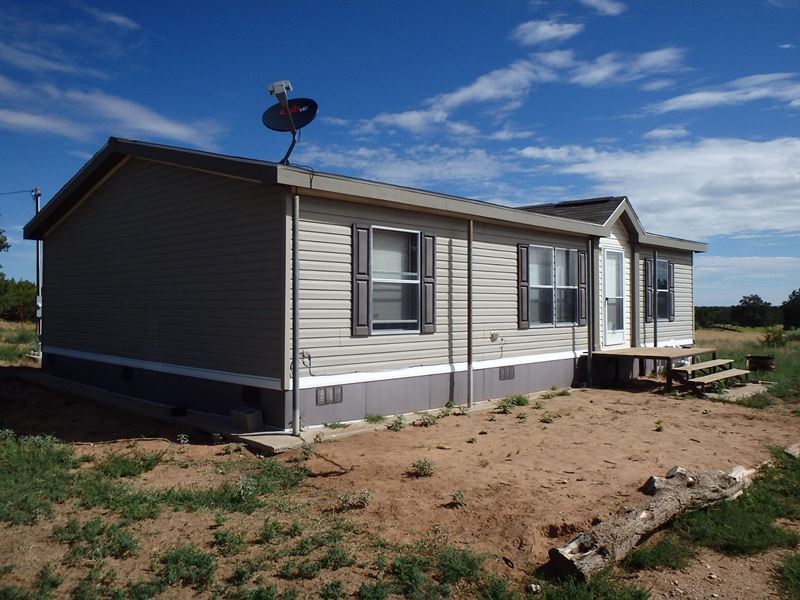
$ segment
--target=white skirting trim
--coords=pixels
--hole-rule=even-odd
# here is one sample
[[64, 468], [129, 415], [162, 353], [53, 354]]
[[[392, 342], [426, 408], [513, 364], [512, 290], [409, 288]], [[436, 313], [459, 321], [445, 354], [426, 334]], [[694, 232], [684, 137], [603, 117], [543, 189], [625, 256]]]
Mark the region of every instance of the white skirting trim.
[[[72, 350], [49, 346], [43, 346], [44, 353], [69, 357], [196, 378], [245, 385], [267, 389], [281, 390], [280, 379], [163, 363], [96, 353]], [[300, 389], [309, 389], [326, 386], [390, 380], [467, 371], [467, 362], [459, 362], [406, 368], [388, 371], [360, 372], [300, 378]], [[508, 357], [473, 362], [473, 368], [477, 370], [516, 365], [541, 363], [562, 360], [573, 360], [583, 355], [585, 351], [566, 351], [553, 353]], [[287, 385], [288, 390], [292, 389], [291, 381]]]
[[[673, 339], [665, 340], [659, 340], [658, 347], [666, 347], [689, 346], [694, 345], [694, 340], [690, 338], [688, 339], [681, 339], [677, 340]], [[643, 347], [653, 347], [653, 342], [647, 342], [643, 344]]]
[[43, 346], [42, 350], [45, 353], [136, 368], [196, 378], [244, 385], [268, 389], [281, 390], [281, 385], [280, 379], [236, 373], [232, 372], [184, 366], [96, 353], [79, 351], [47, 346]]

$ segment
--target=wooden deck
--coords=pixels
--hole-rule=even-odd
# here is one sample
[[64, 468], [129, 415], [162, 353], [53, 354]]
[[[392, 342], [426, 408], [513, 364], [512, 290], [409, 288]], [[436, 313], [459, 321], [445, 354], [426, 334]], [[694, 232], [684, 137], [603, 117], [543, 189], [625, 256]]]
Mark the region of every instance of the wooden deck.
[[666, 390], [671, 389], [673, 384], [673, 361], [687, 358], [692, 359], [698, 356], [710, 354], [712, 360], [716, 359], [717, 348], [705, 347], [682, 348], [678, 347], [635, 347], [631, 348], [623, 348], [612, 350], [594, 351], [592, 356], [602, 356], [616, 358], [617, 370], [619, 366], [619, 358], [634, 358], [664, 362], [666, 367]]

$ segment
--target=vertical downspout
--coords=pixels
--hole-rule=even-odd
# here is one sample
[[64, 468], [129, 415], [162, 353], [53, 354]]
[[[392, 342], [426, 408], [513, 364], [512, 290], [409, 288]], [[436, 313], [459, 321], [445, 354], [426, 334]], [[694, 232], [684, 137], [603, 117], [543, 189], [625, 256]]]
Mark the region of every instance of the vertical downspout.
[[593, 240], [590, 236], [587, 242], [587, 274], [587, 335], [588, 339], [587, 364], [587, 387], [591, 387], [592, 383], [592, 369], [594, 338], [594, 322], [593, 299], [595, 294], [594, 289], [594, 266]]
[[[43, 327], [42, 318], [43, 314], [42, 309], [42, 241], [39, 239], [36, 240], [36, 297], [35, 308], [36, 330], [38, 360], [42, 361], [42, 331]], [[35, 203], [36, 216], [41, 211], [41, 190], [39, 186], [36, 186], [32, 193]]]
[[658, 253], [655, 248], [653, 251], [653, 264], [652, 275], [653, 281], [651, 282], [654, 296], [651, 301], [653, 306], [653, 347], [658, 348], [658, 291], [657, 284], [658, 280], [657, 273]]
[[467, 253], [467, 406], [470, 408], [474, 406], [474, 401], [473, 390], [474, 386], [473, 367], [473, 271], [472, 267], [473, 255], [473, 219], [468, 220]]
[[300, 268], [299, 261], [299, 208], [300, 197], [295, 189], [292, 206], [292, 416], [292, 432], [296, 437], [300, 432], [300, 418], [299, 395], [300, 371], [299, 344], [300, 340], [299, 327], [299, 289], [300, 281], [299, 272]]

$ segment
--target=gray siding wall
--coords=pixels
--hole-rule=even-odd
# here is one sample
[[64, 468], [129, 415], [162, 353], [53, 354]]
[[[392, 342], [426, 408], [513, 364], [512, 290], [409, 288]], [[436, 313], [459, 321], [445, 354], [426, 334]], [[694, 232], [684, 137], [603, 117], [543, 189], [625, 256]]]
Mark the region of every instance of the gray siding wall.
[[[563, 236], [486, 224], [475, 224], [473, 259], [474, 291], [474, 357], [475, 361], [572, 351], [586, 351], [588, 342], [588, 328], [569, 325], [561, 326], [533, 326], [527, 330], [518, 330], [517, 295], [517, 244], [522, 243], [568, 249], [587, 250], [586, 239]], [[491, 341], [492, 331], [499, 335], [497, 342]]]
[[[662, 346], [672, 341], [681, 341], [694, 340], [693, 266], [693, 254], [688, 252], [658, 250], [658, 258], [673, 262], [675, 266], [675, 321], [658, 320], [658, 345]], [[639, 276], [642, 299], [640, 303], [639, 317], [641, 325], [642, 345], [653, 345], [654, 335], [654, 328], [653, 323], [645, 323], [644, 316], [644, 258], [652, 258], [653, 252], [652, 248], [641, 247], [639, 251], [640, 260], [639, 269]]]
[[[301, 377], [380, 371], [466, 362], [466, 221], [342, 201], [303, 196], [300, 202], [300, 275], [301, 351], [311, 352], [312, 369], [302, 368]], [[353, 223], [392, 227], [433, 233], [437, 236], [436, 295], [436, 333], [428, 335], [412, 334], [376, 335], [355, 338], [351, 336], [351, 227]], [[586, 249], [586, 241], [579, 238], [549, 235], [491, 225], [474, 224], [474, 344], [476, 361], [568, 351], [585, 351], [587, 347], [587, 328], [570, 326], [535, 328], [523, 331], [517, 330], [517, 243], [553, 245], [560, 248]], [[500, 340], [492, 342], [489, 335], [497, 332]]]
[[194, 367], [280, 378], [283, 359], [283, 250], [284, 195], [273, 189], [253, 183], [131, 158], [44, 238], [43, 343], [47, 346]]
[[[313, 376], [437, 365], [466, 360], [466, 222], [458, 220], [386, 208], [303, 196], [300, 202], [300, 339], [300, 349], [311, 353]], [[415, 334], [375, 335], [357, 338], [351, 337], [351, 228], [353, 223], [400, 228], [431, 233], [437, 235], [436, 252], [436, 333], [427, 335]], [[310, 371], [304, 367], [300, 377], [307, 377]]]

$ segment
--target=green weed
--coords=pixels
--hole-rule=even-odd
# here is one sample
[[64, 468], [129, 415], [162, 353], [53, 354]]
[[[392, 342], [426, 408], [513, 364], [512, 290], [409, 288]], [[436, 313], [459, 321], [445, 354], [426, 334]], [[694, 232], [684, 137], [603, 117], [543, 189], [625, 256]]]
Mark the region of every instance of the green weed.
[[800, 553], [794, 553], [784, 557], [778, 569], [779, 578], [780, 584], [786, 597], [791, 600], [800, 600]]
[[293, 589], [286, 590], [281, 593], [278, 592], [277, 586], [273, 584], [267, 585], [259, 585], [254, 588], [230, 590], [225, 595], [226, 600], [297, 600], [299, 597], [299, 593]]
[[387, 429], [394, 432], [398, 432], [402, 430], [405, 426], [405, 420], [402, 415], [398, 415], [387, 425]]
[[241, 552], [247, 545], [243, 536], [228, 530], [218, 530], [213, 532], [213, 540], [212, 544], [222, 556], [232, 556]]
[[108, 477], [114, 478], [131, 477], [135, 477], [151, 470], [160, 463], [162, 457], [162, 453], [154, 452], [150, 453], [118, 454], [112, 454], [105, 458], [97, 467], [99, 471]]
[[435, 470], [434, 464], [430, 459], [422, 458], [413, 462], [409, 473], [414, 477], [429, 477], [433, 475]]
[[662, 566], [675, 570], [682, 569], [686, 567], [691, 559], [697, 555], [697, 551], [690, 545], [677, 539], [673, 536], [667, 536], [654, 544], [635, 549], [625, 558], [623, 565], [630, 571], [655, 569]]
[[433, 425], [441, 418], [437, 415], [432, 413], [417, 413], [417, 418], [414, 422], [414, 426], [425, 427], [429, 427]]
[[320, 591], [320, 598], [323, 600], [337, 600], [347, 597], [344, 591], [342, 582], [338, 580], [334, 580], [325, 584]]
[[233, 585], [240, 586], [249, 581], [256, 572], [262, 568], [263, 564], [263, 560], [255, 559], [248, 559], [237, 565], [232, 574], [227, 581]]
[[333, 422], [331, 423], [323, 423], [323, 427], [329, 429], [340, 429], [347, 428], [351, 425], [347, 423], [337, 422]]
[[762, 392], [763, 393], [758, 393], [748, 396], [737, 401], [737, 404], [747, 407], [757, 409], [763, 409], [773, 405], [774, 401], [770, 395]]
[[138, 548], [138, 544], [131, 534], [122, 525], [108, 525], [99, 518], [93, 518], [81, 526], [77, 519], [72, 518], [63, 526], [54, 526], [53, 535], [58, 542], [69, 544], [70, 548], [67, 556], [68, 562], [76, 562], [82, 559], [97, 561], [107, 557], [122, 558], [133, 555]]
[[366, 489], [350, 494], [352, 493], [341, 494], [339, 497], [339, 511], [343, 512], [351, 510], [362, 509], [366, 508], [371, 503], [372, 497], [372, 492]]
[[169, 585], [179, 584], [186, 586], [191, 586], [198, 590], [205, 590], [213, 582], [217, 567], [215, 559], [210, 555], [205, 553], [190, 545], [181, 545], [163, 554], [159, 559], [161, 567], [159, 575], [163, 582]]
[[377, 414], [367, 414], [365, 418], [365, 422], [372, 424], [377, 424], [382, 423], [386, 420], [385, 416]]
[[362, 583], [358, 591], [358, 596], [359, 600], [386, 600], [389, 596], [392, 590], [391, 586], [387, 582], [373, 582], [375, 583], [366, 582]]

